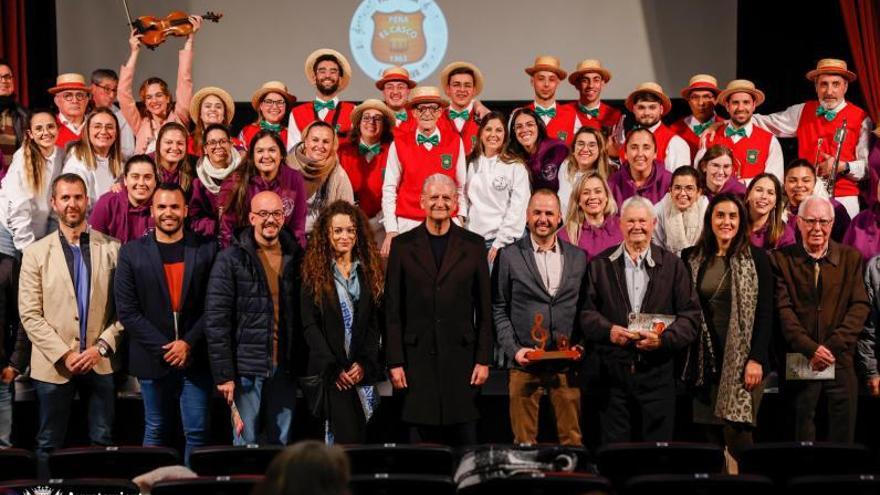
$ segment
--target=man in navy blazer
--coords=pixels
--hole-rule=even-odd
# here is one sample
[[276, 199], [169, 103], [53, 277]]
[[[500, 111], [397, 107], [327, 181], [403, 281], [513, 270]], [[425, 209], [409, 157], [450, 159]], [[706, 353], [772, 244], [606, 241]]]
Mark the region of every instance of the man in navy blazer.
[[154, 194], [151, 212], [156, 227], [154, 232], [124, 245], [120, 251], [115, 283], [118, 316], [129, 336], [129, 372], [140, 382], [145, 412], [144, 445], [169, 445], [176, 430], [175, 420], [178, 403], [186, 440], [185, 458], [188, 462], [191, 449], [206, 444], [208, 440], [209, 410], [213, 390], [204, 335], [204, 303], [208, 278], [216, 252], [216, 244], [184, 229], [187, 208], [184, 193], [177, 184], [160, 184]]

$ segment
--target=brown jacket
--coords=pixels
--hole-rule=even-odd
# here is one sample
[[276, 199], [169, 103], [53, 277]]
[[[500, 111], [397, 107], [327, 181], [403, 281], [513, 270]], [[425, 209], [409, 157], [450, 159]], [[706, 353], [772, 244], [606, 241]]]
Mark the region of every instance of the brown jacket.
[[855, 249], [830, 241], [827, 255], [820, 260], [820, 273], [818, 287], [814, 282], [814, 261], [800, 244], [788, 246], [772, 253], [772, 262], [777, 285], [776, 296], [777, 308], [781, 322], [781, 330], [786, 342], [787, 352], [799, 352], [811, 359], [819, 345], [827, 347], [834, 355], [838, 366], [851, 367], [858, 337], [863, 328], [870, 309], [864, 285], [862, 256]]

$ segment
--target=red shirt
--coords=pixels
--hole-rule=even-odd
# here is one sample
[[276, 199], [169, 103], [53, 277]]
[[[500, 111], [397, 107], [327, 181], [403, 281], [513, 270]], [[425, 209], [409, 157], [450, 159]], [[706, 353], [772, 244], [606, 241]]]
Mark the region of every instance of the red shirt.
[[[690, 148], [690, 153], [692, 164], [700, 147], [700, 137], [694, 132], [692, 127], [686, 123], [686, 117], [678, 120], [668, 127], [677, 135], [683, 138]], [[714, 122], [725, 122], [722, 118], [717, 115], [715, 115], [712, 120]]]
[[425, 179], [434, 174], [441, 173], [450, 177], [457, 183], [456, 176], [456, 165], [459, 158], [460, 145], [461, 141], [457, 134], [441, 131], [441, 141], [429, 151], [425, 146], [417, 144], [415, 133], [407, 135], [397, 134], [394, 142], [401, 169], [396, 208], [396, 216], [421, 221], [425, 219], [425, 214], [420, 205], [421, 192]]
[[382, 190], [384, 175], [390, 144], [381, 144], [379, 154], [367, 162], [365, 155], [359, 152], [359, 145], [348, 142], [344, 142], [338, 149], [338, 154], [341, 165], [346, 172], [351, 183], [356, 203], [368, 218], [372, 218], [381, 211]]
[[[832, 121], [827, 121], [824, 116], [820, 117], [815, 114], [820, 102], [813, 100], [805, 103], [797, 129], [798, 149], [798, 157], [813, 163], [816, 158], [817, 145], [819, 137], [823, 140], [821, 150], [830, 155], [834, 156], [837, 149], [837, 142], [834, 138], [844, 119], [847, 121], [847, 133], [841, 149], [840, 160], [844, 162], [856, 160], [856, 148], [859, 139], [861, 126], [866, 114], [863, 110], [849, 102], [835, 117]], [[857, 196], [859, 192], [857, 183], [845, 176], [840, 176], [835, 185], [834, 196]]]
[[[458, 135], [462, 140], [464, 146], [465, 154], [468, 155], [476, 144], [478, 139], [479, 125], [476, 120], [476, 112], [472, 109], [460, 132], [454, 121], [449, 116], [448, 109], [441, 114], [438, 125]], [[415, 130], [415, 126], [411, 126], [404, 131], [411, 136], [411, 130]], [[412, 119], [414, 123], [416, 119]]]
[[581, 125], [585, 127], [591, 127], [597, 129], [611, 129], [619, 122], [622, 115], [621, 111], [604, 103], [600, 102], [599, 107], [599, 115], [595, 118], [583, 112], [580, 103], [576, 101], [566, 104], [574, 109]]
[[[353, 103], [341, 101], [335, 109], [328, 111], [323, 120], [326, 123], [332, 124], [337, 112], [341, 112], [337, 120], [336, 118], [336, 132], [341, 137], [345, 137], [352, 129], [351, 114], [355, 106]], [[303, 104], [299, 105], [293, 109], [292, 114], [298, 129], [301, 132], [310, 124], [317, 119], [317, 114], [311, 102], [306, 102]]]
[[735, 143], [726, 134], [728, 124], [716, 130], [713, 140], [707, 144], [707, 148], [716, 145], [722, 145], [732, 150], [735, 158], [734, 169], [734, 174], [741, 179], [747, 179], [752, 178], [764, 172], [773, 136], [770, 132], [753, 125], [751, 135], [746, 137], [742, 137]]
[[[550, 119], [546, 125], [547, 135], [564, 142], [569, 148], [573, 139], [575, 122], [577, 118], [576, 111], [569, 105], [565, 105], [556, 103], [556, 116]], [[533, 102], [525, 106], [534, 111], [536, 106]]]

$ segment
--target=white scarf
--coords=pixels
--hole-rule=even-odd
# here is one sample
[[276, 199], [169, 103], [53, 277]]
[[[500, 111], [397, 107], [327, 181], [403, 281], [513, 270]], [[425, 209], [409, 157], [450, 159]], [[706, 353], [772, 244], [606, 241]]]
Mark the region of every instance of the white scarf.
[[688, 247], [695, 245], [701, 233], [704, 210], [701, 206], [699, 196], [693, 204], [683, 211], [678, 208], [670, 196], [663, 211], [666, 234], [666, 244], [669, 249], [676, 254]]
[[232, 147], [230, 154], [231, 159], [229, 165], [225, 168], [219, 169], [213, 166], [206, 155], [199, 162], [196, 170], [198, 178], [208, 191], [214, 194], [219, 193], [221, 184], [225, 178], [237, 169], [241, 161], [241, 157], [238, 151]]

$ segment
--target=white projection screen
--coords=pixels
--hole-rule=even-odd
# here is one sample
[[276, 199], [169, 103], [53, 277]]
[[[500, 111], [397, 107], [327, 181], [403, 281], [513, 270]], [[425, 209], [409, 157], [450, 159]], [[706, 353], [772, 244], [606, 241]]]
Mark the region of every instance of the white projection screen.
[[[195, 42], [194, 87], [214, 85], [227, 89], [237, 101], [248, 101], [252, 92], [266, 80], [283, 80], [301, 100], [313, 97], [302, 69], [305, 58], [314, 48], [329, 47], [341, 51], [353, 65], [353, 80], [343, 98], [356, 101], [377, 95], [373, 82], [390, 61], [407, 65], [423, 84], [438, 84], [439, 70], [450, 61], [465, 60], [478, 64], [486, 79], [482, 100], [526, 100], [532, 95], [525, 69], [540, 54], [556, 55], [570, 72], [581, 59], [598, 58], [614, 75], [603, 96], [610, 99], [624, 98], [639, 82], [657, 80], [674, 97], [694, 73], [713, 73], [722, 84], [736, 76], [737, 0], [238, 0], [128, 0], [132, 16], [164, 16], [173, 9], [200, 14], [210, 10], [225, 15], [218, 24], [205, 23]], [[118, 68], [128, 56], [128, 29], [122, 0], [56, 0], [59, 72], [81, 72], [87, 76], [94, 68]], [[135, 80], [135, 87], [148, 76], [159, 76], [173, 84], [181, 38], [172, 38], [154, 51], [142, 50]], [[559, 99], [575, 99], [574, 89], [567, 83], [560, 86]]]

